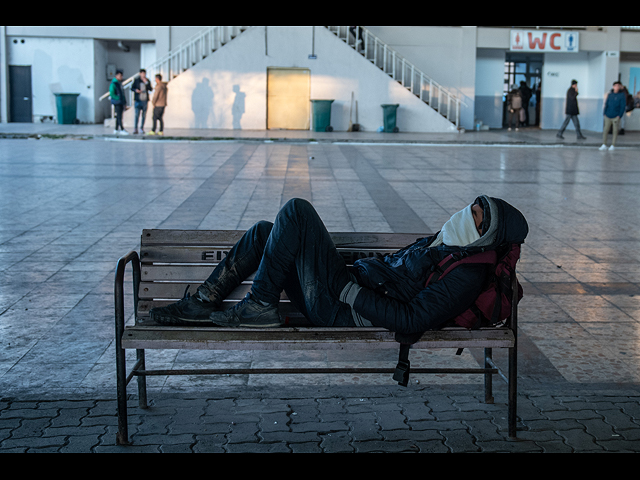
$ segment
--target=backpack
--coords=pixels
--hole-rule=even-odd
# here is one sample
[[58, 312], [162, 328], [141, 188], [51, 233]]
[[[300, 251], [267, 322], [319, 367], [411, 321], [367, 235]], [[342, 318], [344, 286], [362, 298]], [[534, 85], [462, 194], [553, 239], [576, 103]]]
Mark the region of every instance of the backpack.
[[[460, 264], [477, 264], [482, 263], [494, 265], [493, 271], [489, 274], [483, 289], [472, 306], [451, 320], [453, 324], [470, 329], [496, 325], [507, 319], [511, 314], [513, 293], [511, 281], [515, 271], [515, 267], [520, 255], [520, 244], [510, 244], [503, 248], [500, 253], [494, 250], [471, 254], [460, 252], [453, 253], [444, 258], [433, 270], [426, 280], [425, 287], [439, 280]], [[404, 335], [396, 333], [395, 338], [400, 344], [400, 359], [393, 377], [400, 385], [407, 386], [409, 371], [408, 351], [411, 345], [419, 340], [422, 334]], [[517, 305], [523, 296], [523, 289], [516, 277], [517, 291]], [[461, 353], [462, 349], [458, 349], [457, 354]]]

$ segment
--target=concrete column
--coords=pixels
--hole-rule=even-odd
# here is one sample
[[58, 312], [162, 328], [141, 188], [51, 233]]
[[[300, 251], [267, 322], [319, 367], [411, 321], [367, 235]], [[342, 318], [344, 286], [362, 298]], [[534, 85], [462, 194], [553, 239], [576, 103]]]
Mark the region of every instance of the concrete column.
[[474, 129], [475, 111], [475, 95], [476, 73], [477, 32], [477, 26], [463, 26], [462, 31], [461, 46], [460, 85], [459, 89], [462, 95], [462, 100], [467, 106], [461, 106], [461, 111], [460, 126], [468, 130]]
[[617, 26], [606, 26], [605, 53], [605, 63], [604, 80], [605, 86], [607, 93], [611, 88], [613, 83], [618, 80], [620, 69], [621, 30], [621, 27]]
[[9, 95], [7, 78], [8, 74], [7, 46], [6, 43], [6, 26], [0, 26], [0, 123], [8, 123], [9, 108], [8, 107], [8, 99]]

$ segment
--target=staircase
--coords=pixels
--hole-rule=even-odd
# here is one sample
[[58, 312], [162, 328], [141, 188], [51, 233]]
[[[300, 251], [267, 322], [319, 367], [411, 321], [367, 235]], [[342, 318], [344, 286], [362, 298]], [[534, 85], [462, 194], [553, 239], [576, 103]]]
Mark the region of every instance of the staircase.
[[[207, 57], [246, 30], [249, 26], [211, 26], [201, 31], [175, 48], [166, 55], [149, 66], [145, 68], [148, 79], [153, 82], [156, 74], [161, 74], [164, 81], [169, 81]], [[128, 97], [128, 105], [133, 105], [133, 94], [131, 86], [138, 73], [122, 82], [125, 93]], [[100, 97], [100, 101], [109, 97], [109, 91]]]
[[399, 54], [389, 47], [364, 27], [356, 26], [325, 26], [329, 30], [364, 57], [390, 76], [431, 107], [459, 128], [460, 114], [460, 106], [466, 104], [446, 89], [430, 78]]

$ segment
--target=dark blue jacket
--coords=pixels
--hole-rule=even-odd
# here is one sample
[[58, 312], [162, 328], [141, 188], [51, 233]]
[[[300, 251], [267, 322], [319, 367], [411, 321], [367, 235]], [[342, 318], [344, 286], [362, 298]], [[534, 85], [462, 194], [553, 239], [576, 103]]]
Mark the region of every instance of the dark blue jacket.
[[[484, 265], [460, 265], [442, 279], [425, 288], [425, 281], [432, 268], [448, 255], [453, 252], [466, 250], [469, 254], [480, 252], [479, 248], [439, 246], [429, 247], [435, 236], [419, 240], [415, 243], [391, 255], [380, 258], [374, 257], [355, 261], [356, 277], [361, 288], [352, 306], [356, 312], [374, 324], [402, 334], [409, 334], [441, 328], [446, 322], [468, 309], [482, 291], [489, 269]], [[509, 243], [523, 243], [528, 233], [528, 225], [523, 215], [508, 203], [496, 198], [491, 199], [497, 204], [499, 221], [496, 238], [492, 245], [483, 249], [490, 250]]]
[[626, 96], [624, 92], [620, 91], [616, 94], [612, 89], [607, 97], [604, 108], [604, 115], [609, 118], [623, 117], [621, 116], [624, 115], [626, 107]]

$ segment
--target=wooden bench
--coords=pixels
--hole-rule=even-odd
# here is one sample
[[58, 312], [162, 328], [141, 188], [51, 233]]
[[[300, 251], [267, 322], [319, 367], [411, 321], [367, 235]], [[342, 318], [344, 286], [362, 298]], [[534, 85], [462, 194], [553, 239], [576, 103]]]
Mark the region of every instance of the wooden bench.
[[[139, 254], [133, 250], [118, 260], [115, 278], [115, 327], [118, 425], [117, 444], [129, 444], [127, 414], [127, 387], [133, 377], [137, 378], [140, 408], [147, 408], [146, 375], [247, 374], [277, 373], [282, 374], [309, 373], [397, 373], [395, 368], [314, 368], [244, 369], [152, 370], [146, 368], [145, 349], [269, 350], [344, 349], [399, 349], [393, 332], [380, 328], [316, 328], [309, 325], [283, 294], [279, 309], [288, 322], [281, 328], [254, 328], [248, 329], [209, 327], [170, 327], [154, 324], [149, 318], [149, 309], [175, 302], [183, 296], [187, 287], [192, 294], [242, 235], [244, 231], [221, 231], [143, 230]], [[485, 402], [493, 404], [492, 377], [496, 373], [508, 384], [508, 428], [510, 437], [516, 438], [517, 352], [517, 305], [514, 300], [512, 313], [505, 326], [475, 330], [456, 327], [426, 332], [412, 349], [444, 348], [484, 348], [484, 368], [410, 368], [411, 373], [479, 373], [484, 375]], [[362, 257], [391, 253], [415, 241], [420, 236], [412, 234], [361, 233], [332, 233], [333, 240], [348, 264]], [[124, 284], [125, 268], [130, 262], [132, 267], [135, 325], [125, 325]], [[508, 368], [506, 374], [492, 360], [492, 348], [508, 348]], [[226, 307], [242, 299], [251, 286], [250, 278], [227, 299]], [[136, 349], [138, 359], [127, 375], [125, 349]]]

